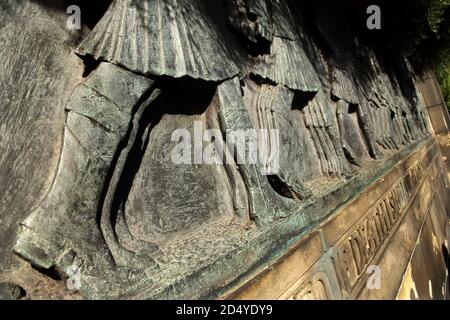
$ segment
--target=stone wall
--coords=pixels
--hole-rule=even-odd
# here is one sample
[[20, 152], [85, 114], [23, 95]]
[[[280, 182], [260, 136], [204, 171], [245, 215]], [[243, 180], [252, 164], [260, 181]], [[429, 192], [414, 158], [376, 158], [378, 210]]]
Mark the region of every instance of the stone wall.
[[249, 276], [239, 289], [234, 289], [222, 297], [246, 299], [448, 299], [448, 278], [447, 273], [449, 218], [449, 207], [447, 174], [434, 141], [430, 140], [419, 145], [413, 153], [407, 156], [370, 186], [321, 224], [307, 236], [291, 246], [284, 255], [272, 264], [266, 266], [256, 275]]
[[[351, 32], [335, 5], [320, 1], [314, 9], [290, 0], [114, 0], [105, 12], [94, 12], [80, 30], [68, 30], [65, 0], [34, 1], [4, 0], [0, 5], [0, 54], [4, 62], [0, 67], [0, 296], [10, 298], [90, 298], [152, 299], [237, 297], [251, 293], [258, 297], [258, 289], [237, 289], [279, 259], [288, 265], [290, 260], [282, 257], [300, 241], [308, 247], [290, 255], [305, 262], [279, 282], [279, 288], [270, 291], [271, 298], [302, 296], [316, 298], [396, 297], [392, 287], [382, 295], [363, 290], [367, 267], [376, 261], [382, 270], [395, 259], [407, 259], [412, 253], [411, 245], [419, 236], [428, 241], [432, 231], [440, 246], [444, 238], [447, 184], [439, 175], [442, 162], [431, 138], [430, 123], [409, 61], [391, 51], [372, 48]], [[278, 133], [259, 136], [255, 141], [257, 150], [265, 150], [268, 157], [253, 162], [238, 156], [252, 152], [247, 138], [230, 146], [229, 132], [257, 131]], [[415, 283], [418, 297], [423, 294], [416, 267], [435, 247], [416, 247], [400, 297]], [[181, 139], [195, 144], [181, 165], [172, 159]], [[398, 288], [407, 265], [406, 260], [389, 274], [396, 280], [383, 282]], [[432, 279], [433, 297], [438, 297], [442, 278]], [[209, 146], [211, 163], [203, 162], [204, 151], [197, 141]], [[229, 160], [221, 163], [220, 152]], [[430, 221], [421, 229], [421, 221]], [[173, 138], [181, 130], [184, 135]]]

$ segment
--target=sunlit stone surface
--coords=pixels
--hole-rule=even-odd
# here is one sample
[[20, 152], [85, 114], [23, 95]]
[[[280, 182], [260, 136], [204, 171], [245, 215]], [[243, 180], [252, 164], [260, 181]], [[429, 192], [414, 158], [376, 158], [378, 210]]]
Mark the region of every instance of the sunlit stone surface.
[[[0, 168], [0, 299], [30, 298], [87, 299], [110, 298], [137, 299], [210, 298], [327, 299], [356, 298], [443, 298], [442, 287], [446, 280], [443, 248], [448, 248], [448, 180], [409, 61], [387, 50], [384, 56], [361, 44], [327, 7], [306, 13], [294, 0], [235, 0], [213, 1], [191, 0], [114, 0], [79, 30], [68, 30], [66, 9], [61, 1], [3, 0], [0, 5]], [[279, 135], [256, 139], [256, 147], [275, 157], [267, 161], [246, 162], [236, 155], [236, 151], [251, 152], [246, 142], [229, 147], [230, 131], [275, 130]], [[190, 162], [180, 164], [173, 161], [174, 142], [172, 133], [183, 129], [193, 144]], [[217, 153], [213, 154], [214, 165], [195, 160], [207, 145], [225, 146], [221, 153], [233, 155], [223, 163]], [[384, 272], [382, 290], [369, 290], [366, 284], [371, 265]], [[219, 133], [214, 139], [206, 136], [209, 129]], [[423, 261], [432, 264], [432, 269], [423, 271]], [[270, 271], [259, 272], [271, 264]], [[268, 167], [276, 170], [263, 174]], [[312, 15], [307, 23], [303, 16]]]

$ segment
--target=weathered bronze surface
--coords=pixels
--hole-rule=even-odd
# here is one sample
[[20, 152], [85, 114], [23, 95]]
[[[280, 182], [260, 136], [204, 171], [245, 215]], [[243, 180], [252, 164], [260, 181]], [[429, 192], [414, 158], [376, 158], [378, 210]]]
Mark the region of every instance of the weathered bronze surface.
[[[320, 8], [313, 18], [290, 0], [114, 0], [95, 22], [84, 23], [79, 30], [67, 30], [65, 1], [2, 0], [0, 7], [0, 176], [0, 298], [114, 299], [283, 298], [333, 299], [350, 298], [443, 298], [442, 283], [446, 281], [441, 249], [448, 246], [448, 181], [413, 72], [406, 58], [391, 53], [389, 58], [363, 45], [327, 7]], [[182, 128], [194, 138], [199, 125], [202, 133], [211, 128], [220, 132], [214, 143], [227, 146], [228, 132], [253, 129], [279, 131], [279, 145], [271, 135], [257, 141], [258, 147], [279, 154], [279, 169], [268, 175], [262, 173], [274, 164], [270, 162], [243, 163], [236, 155], [225, 164], [175, 164], [171, 157], [175, 144], [171, 134]], [[367, 290], [365, 285], [371, 265], [378, 265], [383, 273], [382, 290]], [[245, 143], [235, 148], [246, 150]]]

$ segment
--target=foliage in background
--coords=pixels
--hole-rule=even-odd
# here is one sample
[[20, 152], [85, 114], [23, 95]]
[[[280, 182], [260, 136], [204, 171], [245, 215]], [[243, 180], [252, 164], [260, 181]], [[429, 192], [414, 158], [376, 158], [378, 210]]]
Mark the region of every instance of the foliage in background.
[[[399, 46], [401, 50], [405, 52], [409, 57], [418, 72], [429, 69], [434, 70], [437, 77], [440, 82], [444, 96], [447, 102], [447, 106], [450, 107], [450, 85], [449, 81], [450, 75], [450, 0], [408, 0], [409, 7], [402, 16], [398, 11], [398, 18], [395, 22], [394, 26], [407, 35], [402, 39], [400, 34]], [[392, 37], [390, 41], [396, 41]], [[403, 27], [398, 25], [403, 23]]]
[[[431, 0], [427, 12], [427, 20], [434, 37], [431, 37], [431, 42], [434, 42], [434, 50], [436, 50], [435, 55], [431, 61], [432, 65], [429, 67], [434, 70], [439, 81], [440, 82], [442, 91], [447, 104], [447, 107], [450, 108], [450, 0]], [[421, 50], [427, 50], [425, 48]]]
[[[450, 72], [450, 0], [348, 0], [349, 19], [353, 25], [354, 31], [368, 43], [377, 47], [382, 51], [389, 50], [407, 56], [418, 73], [428, 70], [434, 71], [442, 86], [442, 90], [447, 100], [447, 105], [450, 109], [450, 86], [449, 82]], [[380, 5], [382, 20], [382, 29], [377, 31], [368, 30], [363, 26], [368, 15], [364, 15], [366, 7], [372, 4]]]

